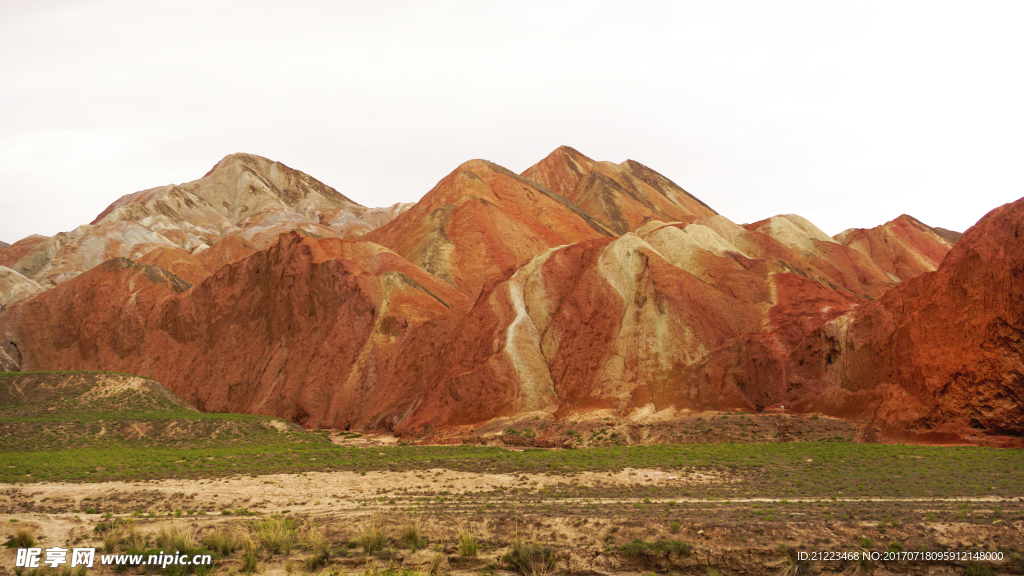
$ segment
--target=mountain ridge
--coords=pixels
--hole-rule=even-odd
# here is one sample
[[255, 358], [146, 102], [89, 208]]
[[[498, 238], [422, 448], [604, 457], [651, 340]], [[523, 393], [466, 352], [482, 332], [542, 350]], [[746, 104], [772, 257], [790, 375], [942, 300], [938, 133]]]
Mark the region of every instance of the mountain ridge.
[[[194, 183], [121, 197], [88, 228], [62, 239], [26, 239], [0, 251], [0, 260], [60, 266], [88, 248], [84, 239], [104, 225], [134, 251], [44, 286], [12, 268], [0, 281], [0, 352], [0, 365], [16, 369], [100, 369], [152, 374], [178, 395], [203, 409], [279, 416], [309, 427], [386, 429], [405, 436], [466, 433], [497, 419], [536, 413], [563, 420], [609, 409], [619, 415], [658, 413], [682, 415], [708, 410], [775, 411], [783, 407], [875, 422], [893, 434], [936, 428], [975, 442], [980, 434], [1020, 433], [1014, 419], [1003, 414], [985, 419], [948, 408], [914, 419], [887, 408], [870, 414], [849, 403], [864, 397], [870, 406], [935, 405], [926, 389], [907, 379], [874, 382], [869, 374], [888, 374], [856, 347], [838, 351], [828, 342], [882, 341], [892, 320], [870, 324], [890, 302], [927, 299], [917, 286], [933, 277], [1004, 276], [977, 263], [958, 273], [949, 253], [993, 248], [986, 234], [1016, 247], [1000, 226], [985, 225], [981, 236], [973, 229], [955, 244], [906, 214], [872, 229], [853, 229], [831, 237], [798, 215], [778, 215], [741, 227], [640, 162], [602, 163], [562, 146], [520, 175], [485, 160], [468, 160], [444, 177], [418, 202], [383, 217], [381, 225], [345, 237], [325, 224], [372, 211], [330, 194], [278, 162], [231, 154]], [[153, 224], [169, 219], [156, 200], [193, 219], [169, 232]], [[978, 381], [1000, 399], [1018, 388], [996, 384], [991, 373]], [[830, 367], [848, 356], [869, 372], [837, 372]], [[178, 233], [211, 236], [189, 252]], [[927, 324], [934, 301], [917, 312]], [[866, 392], [849, 396], [842, 391], [853, 384]], [[1013, 311], [997, 317], [1015, 327]], [[932, 292], [955, 299], [955, 292], [937, 288]], [[253, 176], [251, 162], [271, 176]], [[238, 190], [255, 197], [232, 200]], [[281, 213], [307, 215], [274, 220]]]

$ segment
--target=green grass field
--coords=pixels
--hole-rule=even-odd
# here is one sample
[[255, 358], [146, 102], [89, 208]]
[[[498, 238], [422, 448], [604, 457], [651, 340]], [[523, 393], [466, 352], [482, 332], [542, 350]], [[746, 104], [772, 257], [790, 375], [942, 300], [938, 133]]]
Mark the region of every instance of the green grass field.
[[[442, 446], [412, 446], [359, 448], [330, 445], [311, 434], [308, 441], [283, 441], [270, 435], [246, 438], [244, 444], [185, 449], [136, 446], [130, 442], [93, 448], [7, 452], [1, 455], [0, 482], [136, 480], [168, 478], [202, 478], [246, 474], [293, 473], [312, 471], [402, 471], [434, 468], [499, 473], [544, 473], [561, 474], [643, 468], [721, 472], [735, 480], [694, 486], [691, 496], [723, 498], [749, 496], [778, 497], [887, 497], [1024, 496], [1024, 452], [984, 448], [822, 443], [642, 446], [553, 451], [541, 450], [512, 451], [494, 447]], [[649, 497], [672, 497], [655, 486], [643, 488]]]
[[[131, 376], [96, 373], [35, 374], [0, 374], [0, 482], [87, 481], [222, 477], [238, 474], [299, 473], [309, 471], [404, 471], [436, 468], [471, 472], [567, 474], [640, 468], [720, 474], [724, 481], [695, 485], [690, 496], [720, 498], [755, 496], [782, 498], [817, 497], [887, 497], [1024, 496], [1024, 451], [973, 447], [946, 447], [819, 442], [682, 444], [596, 447], [567, 450], [528, 449], [519, 451], [493, 447], [446, 446], [347, 447], [333, 444], [325, 435], [287, 428], [265, 416], [197, 413], [163, 390], [130, 388]], [[645, 497], [676, 497], [651, 486], [643, 488]], [[576, 489], [573, 495], [587, 497], [586, 493]]]

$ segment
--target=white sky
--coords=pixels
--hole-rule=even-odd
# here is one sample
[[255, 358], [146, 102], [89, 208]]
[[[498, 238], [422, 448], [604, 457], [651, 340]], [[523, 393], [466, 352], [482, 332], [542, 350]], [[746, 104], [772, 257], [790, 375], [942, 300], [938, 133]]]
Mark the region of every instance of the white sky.
[[726, 216], [742, 224], [780, 213], [800, 213], [832, 235], [848, 227], [870, 227], [908, 212], [929, 224], [963, 231], [993, 207], [1021, 197], [1024, 137], [1024, 2], [724, 2], [526, 2], [94, 1], [0, 0], [0, 240], [12, 242], [33, 232], [50, 235], [90, 221], [117, 197], [137, 190], [199, 178], [227, 153], [257, 153], [308, 173], [363, 204], [374, 206], [417, 200], [441, 178], [467, 159], [486, 158], [519, 173], [564, 143], [598, 160], [636, 159], [667, 176]]

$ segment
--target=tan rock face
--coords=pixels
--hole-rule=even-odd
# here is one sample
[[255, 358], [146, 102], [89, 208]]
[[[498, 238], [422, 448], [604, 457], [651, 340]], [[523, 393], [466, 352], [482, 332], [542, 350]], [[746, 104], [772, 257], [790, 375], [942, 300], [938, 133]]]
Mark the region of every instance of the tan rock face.
[[170, 247], [161, 247], [145, 253], [137, 262], [154, 265], [173, 274], [191, 285], [196, 285], [200, 283], [211, 275], [200, 259], [178, 248]]
[[[0, 251], [0, 263], [44, 285], [59, 284], [113, 257], [122, 257], [137, 260], [153, 250], [175, 248], [190, 254], [196, 254], [225, 239], [237, 236], [243, 244], [257, 250], [275, 244], [280, 234], [297, 230], [320, 237], [349, 237], [361, 235], [394, 218], [409, 206], [401, 203], [387, 208], [364, 208], [308, 175], [279, 163], [249, 154], [233, 154], [224, 158], [202, 178], [185, 184], [164, 186], [126, 195], [114, 202], [90, 224], [52, 237], [30, 237]], [[207, 264], [213, 264], [217, 258], [207, 258]]]
[[11, 303], [22, 300], [42, 291], [45, 289], [35, 282], [4, 266], [0, 266], [0, 309]]
[[747, 225], [748, 229], [759, 231], [777, 240], [812, 265], [822, 271], [835, 286], [865, 297], [878, 297], [898, 282], [899, 278], [891, 275], [869, 257], [836, 241], [805, 219], [797, 215], [791, 214], [777, 216]]

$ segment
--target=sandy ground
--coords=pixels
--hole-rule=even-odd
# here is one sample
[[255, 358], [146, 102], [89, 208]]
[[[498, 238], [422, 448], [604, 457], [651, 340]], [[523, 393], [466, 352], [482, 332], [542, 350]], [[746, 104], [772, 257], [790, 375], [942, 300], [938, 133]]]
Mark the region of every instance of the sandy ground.
[[[142, 482], [50, 483], [0, 487], [0, 516], [7, 537], [22, 527], [34, 531], [43, 546], [100, 546], [95, 528], [109, 511], [116, 517], [128, 517], [135, 509], [144, 512], [134, 520], [142, 531], [153, 536], [161, 527], [185, 524], [202, 536], [220, 528], [243, 529], [259, 519], [255, 516], [225, 515], [220, 510], [240, 510], [263, 517], [280, 514], [325, 527], [339, 549], [331, 566], [343, 573], [363, 573], [369, 561], [382, 567], [411, 558], [411, 551], [393, 550], [389, 557], [368, 558], [345, 546], [370, 519], [382, 519], [395, 535], [403, 517], [423, 517], [425, 529], [442, 549], [452, 572], [502, 571], [501, 557], [516, 534], [556, 547], [565, 569], [594, 574], [645, 574], [652, 571], [708, 574], [707, 565], [720, 565], [723, 573], [774, 573], [780, 560], [777, 545], [847, 548], [866, 534], [881, 544], [901, 541], [907, 548], [997, 549], [1024, 545], [1024, 516], [1014, 515], [1024, 504], [1020, 498], [989, 497], [964, 499], [886, 498], [828, 499], [829, 503], [885, 503], [925, 509], [944, 503], [968, 503], [975, 508], [1007, 507], [1009, 520], [984, 525], [942, 522], [884, 528], [877, 522], [801, 522], [795, 514], [786, 523], [728, 518], [730, 508], [779, 503], [769, 498], [744, 498], [727, 501], [704, 517], [691, 515], [676, 532], [670, 532], [664, 517], [636, 510], [642, 503], [662, 509], [667, 500], [621, 497], [576, 499], [546, 496], [546, 489], [573, 485], [623, 488], [659, 485], [684, 488], [707, 482], [737, 482], [738, 477], [715, 473], [678, 473], [644, 469], [572, 474], [484, 474], [433, 469], [410, 472], [317, 472], [193, 480], [166, 480]], [[620, 546], [637, 538], [647, 541], [678, 538], [694, 545], [693, 557], [667, 555], [625, 557]], [[477, 558], [462, 558], [454, 544], [458, 525], [470, 522], [484, 545]], [[305, 553], [297, 549], [291, 554], [262, 558], [262, 573], [283, 576], [290, 566], [296, 573]], [[497, 494], [506, 494], [511, 505], [481, 512], [480, 505]], [[962, 573], [965, 563], [929, 566], [931, 575]], [[0, 550], [0, 574], [14, 565], [14, 550]], [[516, 501], [543, 501], [540, 510], [518, 514]], [[678, 498], [672, 502], [681, 506], [708, 504], [698, 499]], [[238, 558], [228, 558], [223, 566], [229, 574], [241, 565]], [[550, 505], [569, 506], [584, 513], [548, 511]], [[891, 566], [879, 565], [876, 574], [905, 573]], [[995, 573], [1013, 574], [1016, 568], [1004, 562]], [[706, 566], [697, 572], [683, 570], [694, 565]], [[816, 502], [820, 499], [792, 499], [788, 502]], [[822, 570], [853, 568], [822, 565]], [[95, 506], [97, 513], [82, 512]]]
[[[713, 472], [668, 473], [660, 470], [626, 469], [615, 472], [587, 472], [570, 475], [538, 474], [484, 474], [436, 469], [428, 469], [412, 472], [310, 472], [298, 474], [276, 474], [200, 480], [162, 480], [141, 482], [55, 483], [39, 483], [0, 490], [9, 500], [8, 505], [0, 504], [0, 513], [13, 513], [24, 509], [23, 503], [30, 500], [36, 507], [56, 506], [55, 511], [77, 511], [94, 505], [98, 508], [118, 508], [125, 513], [137, 508], [165, 510], [189, 509], [218, 512], [223, 509], [256, 508], [263, 512], [279, 512], [286, 510], [314, 515], [362, 507], [365, 501], [380, 498], [391, 498], [411, 492], [466, 494], [527, 488], [533, 490], [566, 484], [585, 486], [624, 486], [667, 485], [682, 488], [699, 483], [735, 481], [735, 477]], [[84, 517], [100, 515], [79, 514]]]

